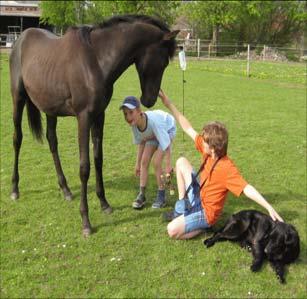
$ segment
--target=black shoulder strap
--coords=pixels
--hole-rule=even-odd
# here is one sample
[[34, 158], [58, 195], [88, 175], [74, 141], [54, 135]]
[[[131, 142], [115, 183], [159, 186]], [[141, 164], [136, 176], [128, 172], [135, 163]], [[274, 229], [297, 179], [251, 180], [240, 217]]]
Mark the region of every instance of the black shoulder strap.
[[216, 165], [220, 159], [219, 157], [214, 163], [210, 171], [208, 176], [207, 177], [200, 186], [200, 190], [201, 190], [203, 186], [204, 186], [208, 178], [209, 177], [210, 177]]
[[[195, 176], [192, 176], [192, 181], [187, 189], [185, 193], [184, 198], [187, 198], [188, 193], [192, 187], [200, 173], [204, 168], [208, 158], [208, 155], [201, 165], [198, 171]], [[200, 186], [200, 190], [201, 190], [203, 186], [204, 186], [206, 182], [208, 177], [211, 176], [212, 173], [216, 165], [220, 159], [220, 156], [214, 163], [210, 171], [208, 176], [207, 177], [202, 183]]]
[[197, 173], [196, 172], [196, 176], [192, 176], [192, 181], [188, 187], [185, 193], [184, 198], [187, 198], [187, 195], [191, 188], [192, 188], [193, 184], [197, 178], [200, 173], [204, 168], [208, 158], [208, 156], [207, 156], [204, 161], [201, 165]]

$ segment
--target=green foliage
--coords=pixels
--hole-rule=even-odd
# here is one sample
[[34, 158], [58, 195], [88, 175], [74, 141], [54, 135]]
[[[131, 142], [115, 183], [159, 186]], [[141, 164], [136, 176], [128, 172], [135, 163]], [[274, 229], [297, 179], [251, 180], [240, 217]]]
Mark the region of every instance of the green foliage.
[[221, 31], [224, 36], [231, 36], [234, 42], [238, 42], [238, 44], [245, 42], [256, 44], [283, 45], [294, 39], [298, 40], [303, 33], [307, 19], [306, 6], [306, 1], [193, 1], [183, 6], [183, 10], [193, 26], [196, 26], [198, 37], [207, 36], [210, 31], [209, 37], [213, 39], [212, 34], [217, 30]]
[[158, 17], [171, 24], [172, 24], [176, 15], [176, 9], [179, 5], [179, 1], [134, 1], [119, 0], [115, 1], [41, 1], [40, 5], [42, 12], [41, 22], [57, 26], [61, 29], [66, 29], [69, 25], [88, 24], [97, 24], [114, 15], [127, 14], [144, 14]]
[[[75, 118], [58, 118], [58, 130], [59, 150], [66, 177], [75, 197], [72, 202], [66, 202], [58, 188], [54, 167], [47, 141], [39, 145], [30, 135], [25, 112], [23, 120], [23, 141], [20, 157], [20, 199], [16, 202], [9, 199], [13, 161], [12, 136], [13, 132], [12, 105], [9, 88], [8, 55], [1, 57], [1, 116], [1, 200], [1, 240], [0, 244], [1, 256], [1, 298], [306, 298], [306, 94], [305, 83], [295, 83], [288, 77], [287, 64], [263, 64], [261, 72], [268, 74], [268, 78], [247, 78], [236, 71], [236, 65], [229, 66], [229, 72], [221, 72], [221, 68], [206, 70], [209, 62], [201, 61], [189, 62], [185, 77], [185, 114], [199, 131], [205, 122], [216, 119], [223, 121], [228, 127], [230, 134], [229, 155], [241, 170], [242, 175], [261, 192], [284, 218], [298, 229], [301, 239], [301, 255], [297, 262], [287, 267], [286, 275], [287, 285], [280, 286], [268, 262], [258, 273], [252, 273], [249, 268], [251, 264], [251, 254], [230, 242], [220, 243], [209, 249], [204, 248], [202, 241], [212, 234], [207, 233], [188, 241], [175, 241], [168, 238], [166, 231], [166, 224], [161, 222], [161, 211], [150, 208], [156, 191], [153, 169], [150, 169], [148, 189], [148, 205], [141, 211], [132, 210], [131, 204], [137, 192], [138, 181], [133, 175], [136, 150], [132, 143], [131, 132], [118, 108], [125, 95], [140, 95], [139, 80], [134, 67], [129, 68], [115, 84], [113, 97], [106, 112], [104, 139], [104, 178], [107, 198], [115, 210], [110, 216], [101, 213], [98, 200], [95, 193], [95, 181], [93, 163], [88, 188], [88, 196], [90, 215], [95, 233], [85, 240], [81, 234], [81, 221], [79, 211], [80, 183], [79, 178], [79, 157], [77, 141], [77, 126]], [[181, 110], [182, 104], [182, 73], [176, 60], [165, 71], [162, 87]], [[184, 141], [179, 127], [173, 148], [173, 162], [181, 155], [187, 156], [197, 168], [200, 158], [192, 143], [186, 136]], [[238, 199], [229, 194], [218, 228], [231, 213], [250, 208], [262, 209], [242, 196]], [[305, 72], [305, 64], [295, 64], [297, 74]], [[174, 206], [175, 198], [169, 197], [167, 210]], [[154, 109], [164, 109], [159, 100]], [[280, 78], [270, 75], [281, 74]]]
[[[238, 5], [238, 1], [192, 1], [191, 3], [187, 3], [182, 6], [182, 11], [189, 19], [189, 20], [199, 28], [199, 33], [200, 38], [208, 30], [217, 30], [226, 26], [231, 23], [235, 22], [237, 18], [236, 9]], [[200, 31], [206, 31], [201, 33]]]
[[76, 1], [40, 1], [40, 6], [42, 13], [40, 20], [43, 23], [47, 23], [55, 26], [62, 30], [67, 28], [69, 26], [74, 25], [78, 23], [75, 4]]
[[303, 30], [304, 18], [306, 22], [306, 14], [302, 5], [302, 2], [296, 1], [241, 1], [238, 17], [238, 22], [233, 24], [227, 31], [230, 32], [230, 31], [234, 32], [241, 41], [257, 44], [284, 45], [294, 38], [298, 39]]
[[306, 7], [306, 1], [180, 1], [130, 1], [126, 0], [104, 1], [92, 0], [94, 1], [41, 1], [40, 5], [42, 12], [41, 22], [56, 26], [62, 31], [71, 25], [90, 24], [97, 24], [114, 15], [127, 14], [142, 14], [159, 17], [170, 25], [172, 25], [178, 15], [186, 17], [199, 38], [212, 39], [213, 45], [223, 42], [237, 42], [239, 45], [245, 42], [256, 44], [284, 45], [295, 39], [297, 42], [302, 35], [307, 18]]

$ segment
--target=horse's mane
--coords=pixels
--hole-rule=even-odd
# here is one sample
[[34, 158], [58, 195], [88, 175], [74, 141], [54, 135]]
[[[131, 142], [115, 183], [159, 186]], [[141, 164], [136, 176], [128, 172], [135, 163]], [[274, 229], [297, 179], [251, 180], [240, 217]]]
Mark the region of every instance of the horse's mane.
[[[92, 30], [99, 29], [109, 28], [121, 23], [126, 23], [143, 22], [157, 27], [164, 32], [170, 32], [169, 27], [165, 23], [158, 19], [150, 16], [142, 15], [136, 15], [131, 14], [125, 15], [114, 16], [109, 19], [102, 22], [96, 25], [90, 26], [81, 26], [77, 27], [75, 26], [70, 28], [69, 30], [78, 30], [78, 34], [81, 41], [89, 45], [91, 44], [90, 37], [90, 33]], [[176, 44], [175, 40], [166, 41], [168, 44], [169, 54], [170, 59], [174, 56], [176, 48]]]
[[120, 23], [132, 23], [137, 21], [142, 22], [153, 25], [157, 27], [161, 30], [165, 32], [170, 32], [169, 28], [165, 23], [158, 19], [150, 16], [142, 15], [137, 15], [129, 14], [127, 15], [123, 15], [115, 16], [97, 25], [96, 28], [105, 28], [110, 27], [116, 25]]
[[73, 31], [77, 32], [79, 38], [82, 43], [87, 45], [91, 45], [90, 34], [90, 33], [93, 29], [93, 27], [86, 25], [82, 25], [84, 26], [70, 26], [66, 32]]

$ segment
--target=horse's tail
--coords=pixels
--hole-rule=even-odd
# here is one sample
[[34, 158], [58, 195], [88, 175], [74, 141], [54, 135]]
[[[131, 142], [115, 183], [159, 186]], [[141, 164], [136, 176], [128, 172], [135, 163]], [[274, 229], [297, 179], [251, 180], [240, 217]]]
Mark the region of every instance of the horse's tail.
[[29, 127], [35, 139], [42, 142], [43, 132], [41, 120], [41, 116], [40, 112], [36, 106], [34, 105], [26, 91], [24, 85], [21, 73], [21, 50], [23, 41], [26, 37], [28, 32], [26, 29], [15, 42], [10, 56], [10, 65], [11, 87], [11, 91], [14, 101], [14, 105], [18, 105], [19, 101], [25, 101], [27, 108], [28, 119]]
[[27, 98], [26, 103], [27, 109], [28, 121], [29, 127], [34, 137], [40, 142], [42, 142], [43, 138], [43, 131], [41, 118], [41, 114], [39, 110], [32, 102], [29, 98]]

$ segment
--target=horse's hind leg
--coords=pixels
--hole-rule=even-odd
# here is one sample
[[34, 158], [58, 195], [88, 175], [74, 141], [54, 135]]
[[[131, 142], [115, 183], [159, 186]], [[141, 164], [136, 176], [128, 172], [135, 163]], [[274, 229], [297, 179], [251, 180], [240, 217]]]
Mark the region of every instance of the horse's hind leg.
[[102, 149], [103, 134], [104, 118], [104, 113], [101, 114], [95, 121], [93, 124], [91, 131], [93, 146], [94, 156], [94, 160], [96, 176], [96, 193], [100, 201], [101, 206], [102, 210], [106, 212], [107, 213], [111, 213], [112, 209], [105, 197], [105, 192], [103, 183], [102, 170], [102, 165], [103, 163], [102, 158], [103, 154]]
[[71, 200], [72, 198], [72, 194], [67, 184], [66, 179], [63, 172], [58, 152], [58, 144], [56, 132], [57, 118], [46, 115], [47, 119], [47, 130], [46, 135], [49, 145], [50, 151], [51, 151], [55, 166], [56, 172], [57, 172], [58, 180], [59, 185], [63, 192], [66, 200]]
[[19, 198], [19, 190], [18, 186], [19, 180], [19, 173], [18, 169], [19, 155], [22, 142], [23, 135], [22, 134], [22, 117], [23, 111], [25, 104], [25, 98], [21, 97], [18, 91], [14, 94], [16, 95], [13, 94], [13, 114], [14, 130], [13, 143], [15, 155], [14, 160], [14, 165], [12, 179], [12, 188], [11, 197], [14, 201], [15, 200]]

